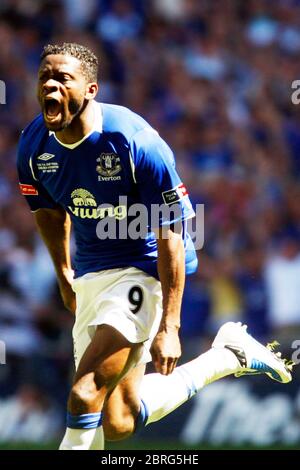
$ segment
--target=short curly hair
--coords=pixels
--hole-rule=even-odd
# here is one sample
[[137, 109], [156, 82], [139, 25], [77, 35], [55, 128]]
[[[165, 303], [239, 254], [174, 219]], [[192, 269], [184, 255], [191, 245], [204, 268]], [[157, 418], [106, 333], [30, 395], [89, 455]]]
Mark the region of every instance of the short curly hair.
[[98, 81], [98, 60], [95, 54], [91, 50], [84, 46], [79, 44], [73, 43], [63, 43], [62, 45], [50, 44], [45, 46], [41, 55], [40, 60], [42, 61], [46, 56], [56, 54], [68, 55], [77, 58], [81, 63], [83, 73], [88, 81]]

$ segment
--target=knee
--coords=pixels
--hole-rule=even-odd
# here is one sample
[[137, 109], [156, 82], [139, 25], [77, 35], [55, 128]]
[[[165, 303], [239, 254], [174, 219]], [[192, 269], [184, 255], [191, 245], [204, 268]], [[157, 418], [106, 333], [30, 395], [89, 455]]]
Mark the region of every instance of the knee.
[[68, 404], [68, 409], [70, 413], [78, 415], [81, 414], [91, 413], [95, 408], [99, 399], [99, 391], [96, 386], [96, 385], [92, 379], [81, 379], [80, 381], [75, 383], [72, 387], [69, 397]]
[[113, 392], [104, 403], [102, 419], [102, 424], [104, 429], [105, 439], [111, 441], [118, 441], [129, 437], [135, 430], [137, 417], [140, 411], [140, 399], [136, 396], [136, 392], [131, 389], [124, 383], [116, 387]]
[[102, 423], [104, 431], [105, 439], [109, 441], [117, 441], [128, 438], [133, 432], [135, 427], [135, 421], [133, 415], [129, 414], [116, 416], [111, 416], [107, 419], [104, 412], [103, 414], [103, 419]]

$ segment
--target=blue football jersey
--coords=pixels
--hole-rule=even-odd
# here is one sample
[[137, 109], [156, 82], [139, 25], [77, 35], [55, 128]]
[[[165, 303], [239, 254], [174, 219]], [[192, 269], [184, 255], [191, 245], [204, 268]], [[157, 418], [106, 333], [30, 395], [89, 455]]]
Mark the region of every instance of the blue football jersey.
[[[41, 208], [55, 209], [62, 206], [71, 217], [76, 244], [76, 253], [74, 261], [75, 276], [79, 277], [87, 273], [119, 267], [134, 266], [157, 278], [157, 243], [152, 229], [181, 220], [184, 228], [183, 233], [186, 250], [186, 274], [193, 272], [197, 269], [197, 257], [190, 237], [186, 230], [186, 220], [195, 215], [186, 190], [176, 171], [173, 153], [156, 131], [142, 118], [128, 109], [120, 106], [93, 102], [94, 110], [94, 128], [82, 140], [73, 144], [64, 144], [57, 139], [56, 135], [45, 127], [42, 114], [38, 115], [23, 131], [19, 145], [17, 162], [21, 191], [33, 212]], [[130, 212], [135, 204], [143, 204], [150, 214], [152, 208], [158, 206], [167, 207], [173, 205], [181, 209], [174, 214], [163, 214], [147, 220], [148, 227], [144, 236], [136, 238], [124, 235], [122, 228], [125, 222], [127, 227], [135, 218]], [[99, 236], [99, 222], [113, 221], [116, 227], [115, 236]]]

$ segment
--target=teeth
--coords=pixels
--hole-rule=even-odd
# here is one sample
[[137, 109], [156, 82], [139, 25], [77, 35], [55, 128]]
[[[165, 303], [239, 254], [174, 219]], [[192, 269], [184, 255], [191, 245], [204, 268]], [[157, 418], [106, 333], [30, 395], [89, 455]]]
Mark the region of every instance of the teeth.
[[277, 352], [275, 355], [279, 358], [283, 357], [282, 356], [282, 353], [281, 352]]

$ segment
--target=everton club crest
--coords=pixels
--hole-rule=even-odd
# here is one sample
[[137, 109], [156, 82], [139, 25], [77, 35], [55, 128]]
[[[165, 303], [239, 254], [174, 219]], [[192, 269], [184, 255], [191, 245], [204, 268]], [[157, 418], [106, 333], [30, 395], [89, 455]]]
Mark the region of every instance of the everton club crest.
[[122, 176], [116, 176], [122, 169], [120, 162], [120, 157], [113, 153], [103, 153], [96, 159], [97, 163], [96, 170], [99, 175], [98, 178], [99, 181], [111, 181], [120, 180]]

